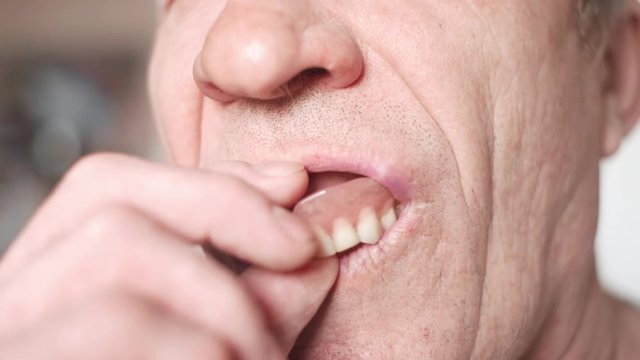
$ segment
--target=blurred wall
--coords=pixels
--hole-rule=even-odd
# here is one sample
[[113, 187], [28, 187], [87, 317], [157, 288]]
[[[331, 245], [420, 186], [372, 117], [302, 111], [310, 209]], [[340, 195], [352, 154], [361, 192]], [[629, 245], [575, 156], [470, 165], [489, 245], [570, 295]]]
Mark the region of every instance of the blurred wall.
[[22, 0], [18, 1], [4, 0], [0, 3], [0, 54], [5, 56], [50, 55], [87, 57], [94, 55], [111, 55], [125, 52], [138, 56], [145, 56], [153, 34], [154, 20], [154, 0], [112, 0], [108, 1], [92, 0]]
[[601, 195], [601, 211], [598, 235], [596, 245], [599, 275], [603, 283], [608, 289], [629, 299], [640, 306], [640, 122], [635, 130], [629, 137], [615, 156], [603, 162], [602, 170]]
[[147, 156], [155, 144], [145, 91], [145, 70], [155, 24], [154, 1], [101, 0], [34, 0], [8, 1], [0, 1], [0, 254], [16, 235], [25, 222], [68, 166], [81, 155], [96, 151], [117, 151]]
[[[29, 215], [47, 193], [59, 174], [72, 159], [84, 152], [100, 150], [116, 150], [146, 156], [155, 143], [150, 127], [150, 119], [144, 94], [144, 71], [154, 26], [154, 2], [150, 0], [135, 1], [123, 0], [33, 0], [11, 1], [5, 0], [0, 3], [0, 251], [13, 238]], [[617, 155], [603, 163], [602, 212], [597, 244], [599, 274], [606, 287], [640, 304], [640, 129], [637, 129]]]

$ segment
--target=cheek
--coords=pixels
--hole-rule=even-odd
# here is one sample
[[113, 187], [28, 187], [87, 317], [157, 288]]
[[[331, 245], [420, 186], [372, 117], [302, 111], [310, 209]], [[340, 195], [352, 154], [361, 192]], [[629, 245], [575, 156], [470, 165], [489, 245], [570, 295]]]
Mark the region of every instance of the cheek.
[[221, 10], [224, 3], [220, 1], [180, 0], [175, 2], [160, 24], [149, 69], [149, 88], [151, 103], [159, 130], [174, 162], [183, 166], [196, 166], [199, 158], [201, 116], [203, 96], [196, 86], [192, 72], [194, 60], [201, 50], [208, 32]]

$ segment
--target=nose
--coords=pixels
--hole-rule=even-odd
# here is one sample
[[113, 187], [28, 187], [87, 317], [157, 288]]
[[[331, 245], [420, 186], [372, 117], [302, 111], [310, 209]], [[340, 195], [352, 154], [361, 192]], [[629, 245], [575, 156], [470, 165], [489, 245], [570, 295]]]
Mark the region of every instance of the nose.
[[360, 78], [363, 70], [363, 56], [354, 39], [340, 23], [317, 13], [312, 8], [313, 0], [229, 0], [208, 34], [201, 52], [195, 61], [193, 72], [197, 85], [206, 96], [221, 102], [230, 102], [240, 98], [267, 100], [290, 96], [314, 83], [321, 82], [335, 88], [347, 88]]

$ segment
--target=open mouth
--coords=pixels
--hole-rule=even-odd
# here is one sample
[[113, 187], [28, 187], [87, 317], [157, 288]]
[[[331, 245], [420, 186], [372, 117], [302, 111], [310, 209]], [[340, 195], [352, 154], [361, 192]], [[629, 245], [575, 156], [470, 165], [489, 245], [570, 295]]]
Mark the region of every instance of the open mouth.
[[318, 257], [327, 257], [350, 250], [361, 244], [377, 244], [388, 230], [396, 223], [400, 206], [389, 190], [371, 178], [351, 173], [341, 172], [310, 173], [309, 180], [309, 187], [304, 197], [294, 208], [294, 212], [305, 219], [311, 226], [320, 242]]
[[[324, 172], [309, 172], [309, 186], [302, 199], [295, 206], [293, 211], [308, 221], [315, 233], [320, 243], [316, 257], [321, 258], [328, 257], [342, 253], [346, 255], [352, 251], [357, 251], [360, 244], [374, 245], [378, 244], [398, 221], [399, 216], [404, 214], [404, 209], [409, 206], [397, 200], [388, 189], [371, 178], [362, 175], [346, 172], [326, 171]], [[250, 264], [221, 252], [211, 246], [204, 246], [205, 253], [219, 261], [237, 274], [242, 273]]]

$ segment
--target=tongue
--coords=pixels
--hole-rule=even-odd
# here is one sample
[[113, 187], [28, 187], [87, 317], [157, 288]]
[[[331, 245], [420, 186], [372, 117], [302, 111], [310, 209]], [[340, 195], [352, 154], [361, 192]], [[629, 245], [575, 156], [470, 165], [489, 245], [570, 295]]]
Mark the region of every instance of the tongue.
[[[296, 205], [293, 211], [307, 220], [314, 229], [323, 244], [322, 256], [328, 256], [347, 249], [356, 245], [360, 242], [373, 243], [377, 242], [382, 235], [383, 227], [387, 228], [391, 225], [388, 220], [389, 214], [393, 209], [395, 200], [387, 189], [372, 179], [344, 173], [328, 173], [321, 176], [312, 176], [310, 180], [310, 190], [308, 195]], [[329, 242], [334, 243], [334, 250]]]

